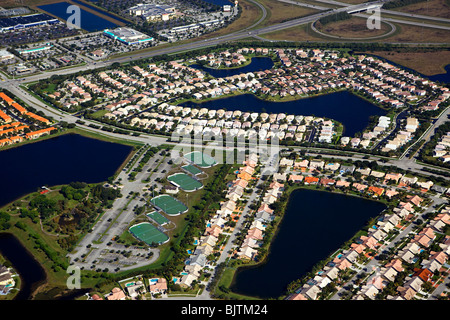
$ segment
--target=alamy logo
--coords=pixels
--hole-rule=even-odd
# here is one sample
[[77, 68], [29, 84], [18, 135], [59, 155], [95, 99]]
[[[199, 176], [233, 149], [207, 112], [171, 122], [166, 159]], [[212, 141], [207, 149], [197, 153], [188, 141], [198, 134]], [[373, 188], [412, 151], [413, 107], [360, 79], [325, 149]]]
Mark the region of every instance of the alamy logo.
[[367, 13], [371, 14], [367, 20], [367, 22], [366, 24], [368, 29], [370, 30], [377, 29], [381, 29], [381, 22], [380, 7], [375, 7], [377, 8], [367, 10]]
[[66, 282], [66, 284], [67, 288], [71, 290], [76, 289], [80, 289], [81, 287], [81, 280], [80, 282], [81, 275], [81, 271], [79, 267], [77, 266], [69, 266], [66, 272], [66, 273], [71, 274], [68, 278]]
[[80, 7], [76, 5], [71, 5], [67, 7], [66, 13], [71, 14], [66, 21], [67, 21], [67, 27], [70, 29], [80, 29], [81, 27], [81, 14]]

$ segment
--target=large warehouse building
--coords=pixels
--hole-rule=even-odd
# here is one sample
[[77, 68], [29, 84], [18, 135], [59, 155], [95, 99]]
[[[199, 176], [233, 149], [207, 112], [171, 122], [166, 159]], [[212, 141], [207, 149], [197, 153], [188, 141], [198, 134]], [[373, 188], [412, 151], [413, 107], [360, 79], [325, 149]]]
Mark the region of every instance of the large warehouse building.
[[111, 30], [108, 29], [104, 30], [104, 34], [109, 37], [115, 39], [124, 43], [128, 45], [139, 44], [145, 42], [152, 41], [154, 38], [133, 29], [124, 27], [120, 27], [115, 29]]
[[47, 14], [43, 13], [37, 13], [39, 14], [34, 14], [22, 16], [13, 17], [9, 18], [0, 18], [0, 32], [10, 31], [20, 29], [27, 28], [44, 25], [48, 25], [52, 24], [61, 23], [59, 20]]

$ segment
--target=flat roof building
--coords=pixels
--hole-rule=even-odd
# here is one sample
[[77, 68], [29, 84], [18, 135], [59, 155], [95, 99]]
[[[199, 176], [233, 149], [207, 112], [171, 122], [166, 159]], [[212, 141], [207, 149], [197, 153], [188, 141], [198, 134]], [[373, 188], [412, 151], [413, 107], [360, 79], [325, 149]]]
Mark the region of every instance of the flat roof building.
[[124, 43], [127, 45], [132, 45], [150, 41], [154, 40], [154, 38], [133, 29], [124, 27], [120, 27], [115, 29], [111, 30], [108, 29], [104, 30], [104, 34], [109, 37], [115, 39]]

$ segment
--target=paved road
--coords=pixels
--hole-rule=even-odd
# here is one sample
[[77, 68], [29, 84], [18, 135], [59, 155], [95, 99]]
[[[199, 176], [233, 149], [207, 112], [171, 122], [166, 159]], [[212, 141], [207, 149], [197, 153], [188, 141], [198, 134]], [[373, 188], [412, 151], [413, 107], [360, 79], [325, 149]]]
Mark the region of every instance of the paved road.
[[[380, 12], [383, 13], [387, 13], [393, 15], [401, 16], [411, 18], [424, 19], [439, 22], [445, 22], [450, 23], [450, 19], [446, 18], [436, 17], [424, 15], [416, 14], [405, 13], [403, 12], [391, 10], [381, 9]], [[330, 4], [347, 7], [350, 4], [346, 3], [332, 0], [316, 0], [314, 1]], [[278, 0], [281, 1], [287, 1], [285, 0]]]

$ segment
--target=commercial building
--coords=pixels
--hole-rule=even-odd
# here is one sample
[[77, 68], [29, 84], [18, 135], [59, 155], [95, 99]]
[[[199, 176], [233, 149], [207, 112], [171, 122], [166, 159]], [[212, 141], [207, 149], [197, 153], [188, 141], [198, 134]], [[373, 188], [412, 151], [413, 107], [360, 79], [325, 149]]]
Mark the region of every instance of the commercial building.
[[47, 14], [41, 13], [37, 13], [39, 14], [34, 14], [0, 19], [0, 32], [12, 31], [14, 30], [28, 28], [38, 26], [56, 24], [61, 22], [57, 19]]
[[164, 21], [169, 20], [171, 16], [175, 15], [175, 8], [171, 6], [167, 5], [143, 4], [139, 4], [135, 6], [128, 9], [129, 14], [135, 16], [139, 16], [148, 21], [151, 20], [155, 20], [160, 19]]
[[6, 50], [2, 49], [4, 50], [0, 50], [0, 62], [3, 61], [4, 61], [14, 58], [14, 55]]
[[127, 45], [131, 45], [138, 44], [154, 40], [154, 38], [133, 29], [124, 27], [120, 27], [113, 30], [109, 30], [109, 29], [104, 30], [104, 34], [108, 37], [115, 39], [124, 43]]

